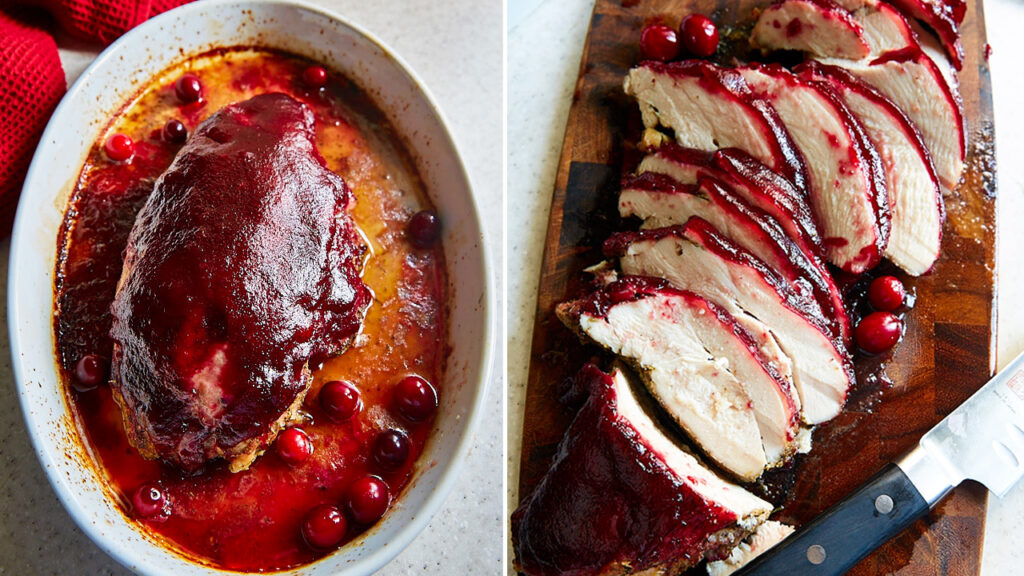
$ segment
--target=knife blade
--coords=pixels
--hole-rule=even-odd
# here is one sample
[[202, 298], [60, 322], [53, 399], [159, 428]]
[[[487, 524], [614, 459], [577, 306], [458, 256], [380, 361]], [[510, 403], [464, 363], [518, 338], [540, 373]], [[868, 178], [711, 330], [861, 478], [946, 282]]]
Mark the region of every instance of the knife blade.
[[982, 484], [998, 497], [1005, 495], [1024, 474], [1024, 356], [1023, 352], [965, 402], [924, 435], [914, 448], [894, 463], [889, 464], [853, 493], [736, 572], [734, 576], [831, 576], [844, 574], [863, 558], [925, 514], [964, 480], [974, 480]]

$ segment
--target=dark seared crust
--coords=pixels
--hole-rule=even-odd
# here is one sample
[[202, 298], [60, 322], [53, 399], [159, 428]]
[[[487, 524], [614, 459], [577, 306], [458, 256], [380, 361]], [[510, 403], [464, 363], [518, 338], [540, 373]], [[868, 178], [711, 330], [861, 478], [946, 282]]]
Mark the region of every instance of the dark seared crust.
[[[683, 147], [676, 142], [668, 141], [648, 152], [663, 156], [681, 165], [692, 166], [710, 170], [714, 168], [714, 157], [717, 152], [706, 151]], [[761, 163], [742, 150], [731, 148], [739, 153], [746, 156], [755, 162]]]
[[805, 81], [777, 64], [755, 64], [747, 66], [752, 69], [794, 86], [803, 86], [815, 90], [831, 105], [850, 136], [855, 163], [864, 167], [869, 186], [867, 193], [875, 218], [874, 226], [875, 230], [874, 238], [870, 246], [865, 246], [857, 256], [848, 262], [839, 263], [843, 269], [853, 266], [849, 271], [858, 272], [872, 268], [880, 261], [888, 239], [891, 222], [891, 217], [884, 169], [880, 158], [874, 146], [867, 136], [861, 123], [850, 111], [841, 98], [825, 84]]
[[678, 77], [696, 78], [702, 88], [711, 94], [728, 97], [742, 104], [760, 118], [763, 124], [763, 130], [767, 140], [773, 143], [774, 169], [784, 176], [800, 189], [806, 188], [807, 174], [803, 157], [793, 143], [788, 131], [769, 102], [753, 93], [740, 74], [734, 70], [720, 67], [703, 60], [686, 60], [686, 61], [666, 63], [651, 61], [645, 61], [639, 65], [657, 72]]
[[[658, 565], [637, 569], [635, 561], [621, 561], [613, 562], [603, 567], [598, 576], [677, 576], [699, 564], [700, 560], [682, 556]], [[733, 525], [712, 534], [707, 538], [707, 545], [703, 557], [709, 559], [725, 556], [753, 532], [737, 525]]]
[[737, 228], [744, 230], [746, 237], [730, 239], [757, 254], [769, 253], [772, 257], [764, 262], [783, 276], [797, 294], [812, 297], [822, 311], [830, 326], [833, 337], [847, 344], [850, 340], [849, 319], [844, 306], [841, 295], [830, 274], [810, 257], [789, 237], [776, 220], [763, 211], [753, 206], [742, 197], [734, 192], [735, 188], [724, 181], [709, 175], [699, 177], [697, 185], [684, 185], [666, 175], [650, 172], [625, 178], [622, 186], [623, 190], [632, 189], [660, 193], [697, 195], [707, 199], [731, 218]]
[[[732, 511], [701, 497], [688, 486], [689, 479], [678, 477], [657, 452], [652, 450], [629, 421], [619, 416], [613, 378], [588, 363], [568, 385], [566, 396], [581, 406], [560, 443], [550, 469], [531, 494], [524, 496], [511, 518], [511, 533], [517, 569], [532, 576], [578, 575], [675, 574], [700, 562], [709, 551], [716, 553], [745, 537], [748, 531], [736, 523], [741, 519]], [[759, 518], [742, 519], [756, 522]]]
[[[838, 66], [829, 65], [814, 61], [806, 61], [794, 69], [802, 77], [821, 83], [828, 83], [834, 92], [843, 89], [849, 90], [861, 96], [887, 111], [888, 116], [893, 119], [912, 142], [928, 171], [930, 178], [936, 189], [935, 202], [940, 214], [940, 222], [945, 222], [946, 217], [943, 199], [939, 182], [930, 153], [917, 128], [907, 117], [904, 112], [889, 99], [845, 69]], [[939, 240], [941, 244], [944, 225], [939, 227]]]
[[966, 4], [961, 0], [951, 0], [947, 2], [943, 0], [887, 0], [909, 18], [920, 20], [934, 31], [940, 40], [947, 55], [956, 70], [960, 70], [963, 64], [964, 54], [960, 36], [959, 26], [966, 12]]

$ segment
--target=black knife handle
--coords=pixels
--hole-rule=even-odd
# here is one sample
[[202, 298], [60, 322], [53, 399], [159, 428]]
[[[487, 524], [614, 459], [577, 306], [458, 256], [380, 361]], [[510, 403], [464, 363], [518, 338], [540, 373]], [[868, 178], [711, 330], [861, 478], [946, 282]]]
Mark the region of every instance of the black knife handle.
[[927, 513], [929, 506], [901, 469], [896, 464], [888, 464], [862, 487], [740, 570], [733, 576], [838, 576], [844, 574], [872, 551], [907, 528], [912, 522]]

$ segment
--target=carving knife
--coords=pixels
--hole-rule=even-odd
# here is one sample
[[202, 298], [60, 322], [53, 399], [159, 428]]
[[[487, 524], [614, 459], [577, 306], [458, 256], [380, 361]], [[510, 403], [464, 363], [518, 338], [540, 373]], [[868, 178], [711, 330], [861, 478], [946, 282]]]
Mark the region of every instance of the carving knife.
[[999, 497], [1004, 496], [1024, 474], [1024, 354], [1021, 354], [977, 392], [922, 437], [917, 446], [897, 461], [886, 466], [859, 489], [738, 571], [734, 576], [836, 576], [844, 574], [863, 558], [924, 515], [965, 479], [975, 480]]

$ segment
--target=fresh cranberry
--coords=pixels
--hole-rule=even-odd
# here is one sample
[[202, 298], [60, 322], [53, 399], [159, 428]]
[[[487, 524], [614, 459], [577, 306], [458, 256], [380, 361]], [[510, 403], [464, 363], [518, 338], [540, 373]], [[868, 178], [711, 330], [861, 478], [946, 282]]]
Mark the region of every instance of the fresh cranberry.
[[401, 431], [392, 429], [380, 433], [377, 438], [374, 454], [374, 459], [378, 465], [387, 470], [393, 470], [399, 468], [407, 462], [410, 452], [410, 445], [409, 438]]
[[347, 532], [347, 521], [343, 513], [338, 507], [328, 504], [320, 504], [312, 509], [306, 516], [303, 522], [301, 530], [305, 540], [312, 548], [323, 549], [332, 548], [338, 545], [344, 538]]
[[664, 61], [674, 60], [679, 54], [679, 42], [676, 32], [671, 27], [660, 24], [655, 24], [645, 27], [641, 33], [640, 46], [642, 55], [646, 59]]
[[188, 136], [188, 131], [184, 124], [180, 121], [176, 119], [170, 119], [164, 126], [162, 132], [163, 139], [167, 142], [179, 144], [185, 142]]
[[690, 14], [683, 19], [680, 26], [680, 34], [683, 46], [689, 53], [699, 57], [708, 57], [716, 52], [719, 41], [719, 35], [716, 25], [708, 18], [701, 14]]
[[302, 71], [302, 80], [308, 87], [315, 88], [320, 88], [326, 85], [328, 75], [325, 68], [318, 66], [309, 66]]
[[134, 155], [134, 144], [131, 138], [124, 134], [120, 133], [115, 133], [107, 139], [104, 145], [104, 150], [107, 156], [112, 160], [119, 162], [127, 161]]
[[439, 218], [433, 211], [427, 210], [423, 210], [415, 214], [410, 220], [408, 224], [408, 233], [413, 243], [418, 247], [423, 248], [427, 248], [433, 245], [440, 236], [441, 228]]
[[906, 294], [904, 287], [900, 280], [893, 276], [882, 276], [873, 280], [870, 285], [868, 291], [868, 298], [870, 303], [874, 309], [882, 311], [893, 311], [899, 308], [903, 304]]
[[866, 352], [876, 354], [884, 352], [892, 348], [899, 340], [902, 330], [902, 323], [900, 319], [889, 311], [878, 311], [865, 316], [855, 328], [855, 338], [859, 347]]
[[146, 518], [153, 518], [159, 516], [166, 516], [169, 511], [168, 501], [160, 485], [156, 483], [147, 482], [137, 488], [132, 497], [132, 502], [135, 512], [139, 517]]
[[75, 366], [73, 386], [80, 391], [87, 391], [93, 389], [108, 380], [109, 374], [109, 363], [107, 359], [97, 354], [87, 354], [79, 359]]
[[434, 413], [438, 405], [438, 397], [435, 388], [428, 382], [420, 376], [412, 375], [404, 378], [398, 383], [395, 389], [395, 401], [398, 412], [409, 420], [414, 422], [424, 420]]
[[357, 523], [366, 525], [374, 523], [384, 515], [390, 503], [389, 487], [384, 480], [376, 476], [367, 476], [356, 480], [348, 489], [348, 508], [352, 517]]
[[331, 419], [337, 422], [343, 422], [353, 417], [360, 412], [362, 405], [359, 390], [353, 385], [344, 381], [331, 381], [324, 384], [319, 394], [319, 401], [321, 407]]
[[175, 93], [180, 102], [187, 104], [198, 102], [202, 97], [202, 85], [198, 77], [193, 74], [183, 74], [175, 83]]
[[296, 465], [302, 463], [312, 455], [313, 451], [313, 445], [307, 434], [302, 430], [298, 428], [292, 428], [281, 432], [276, 441], [276, 446], [277, 452], [281, 459], [290, 465]]

